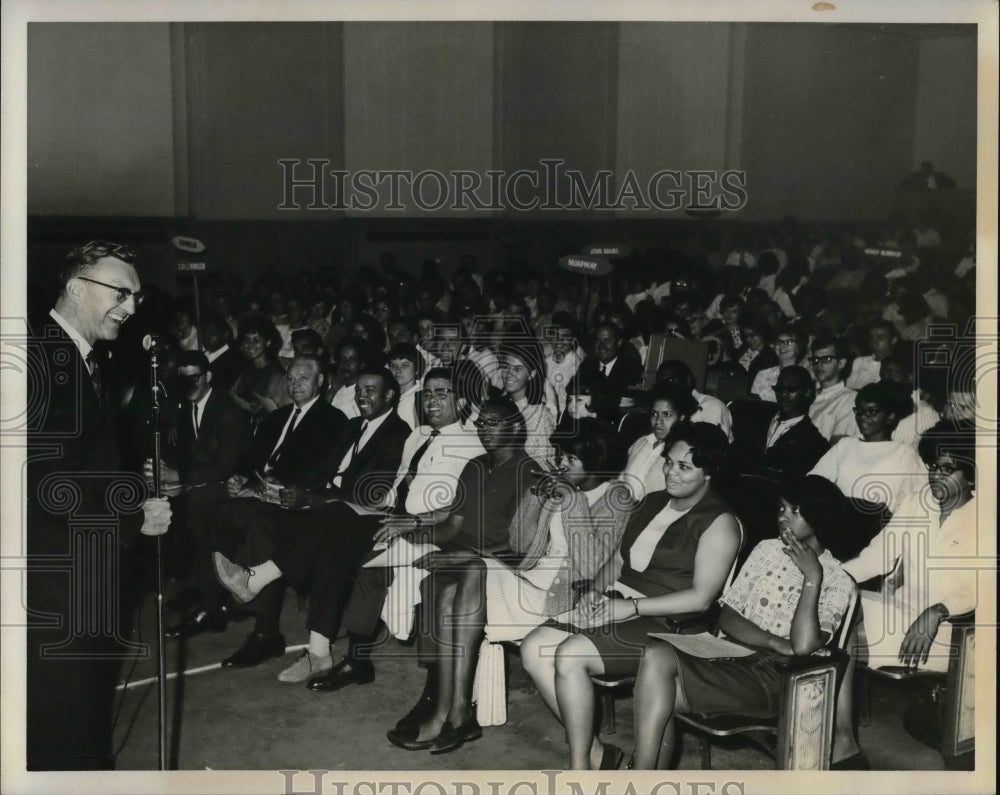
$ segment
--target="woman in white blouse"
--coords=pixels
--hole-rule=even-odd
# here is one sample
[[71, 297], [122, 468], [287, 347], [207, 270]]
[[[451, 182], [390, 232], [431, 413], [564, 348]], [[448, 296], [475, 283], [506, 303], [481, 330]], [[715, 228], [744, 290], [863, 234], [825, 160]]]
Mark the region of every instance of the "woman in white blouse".
[[399, 400], [397, 408], [397, 414], [413, 428], [420, 424], [417, 417], [416, 406], [416, 396], [421, 388], [424, 365], [423, 357], [413, 343], [401, 342], [392, 346], [387, 354], [388, 366], [399, 386]]
[[755, 395], [765, 401], [776, 402], [774, 387], [782, 369], [798, 364], [805, 351], [806, 337], [797, 328], [791, 325], [785, 325], [777, 334], [773, 345], [778, 361], [777, 365], [760, 370], [756, 375], [751, 386], [751, 394]]
[[524, 418], [527, 430], [526, 452], [543, 465], [552, 458], [553, 451], [549, 438], [555, 429], [555, 421], [552, 414], [546, 410], [544, 402], [544, 361], [540, 345], [536, 341], [526, 341], [503, 344], [499, 353], [504, 392], [512, 399]]
[[636, 440], [629, 448], [627, 462], [621, 478], [629, 488], [635, 500], [640, 501], [649, 493], [661, 491], [666, 487], [663, 465], [663, 443], [671, 429], [677, 421], [687, 421], [698, 408], [698, 404], [691, 392], [682, 387], [666, 384], [655, 384], [647, 394], [647, 399], [651, 400], [650, 423], [650, 432]]
[[885, 513], [894, 514], [905, 497], [921, 490], [926, 480], [926, 467], [912, 445], [892, 440], [891, 436], [901, 414], [897, 389], [883, 381], [863, 386], [856, 396], [854, 410], [861, 438], [842, 438], [820, 459], [809, 474], [820, 475], [835, 483], [850, 500], [855, 516], [840, 539], [828, 539], [830, 548], [838, 558], [845, 559], [856, 554], [885, 525]]

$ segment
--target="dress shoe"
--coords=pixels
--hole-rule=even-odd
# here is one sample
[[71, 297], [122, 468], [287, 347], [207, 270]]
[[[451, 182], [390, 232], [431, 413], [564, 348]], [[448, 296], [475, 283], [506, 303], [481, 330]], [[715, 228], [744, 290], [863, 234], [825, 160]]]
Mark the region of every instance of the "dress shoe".
[[222, 661], [222, 667], [248, 668], [256, 666], [270, 659], [283, 656], [286, 644], [285, 639], [281, 633], [265, 636], [255, 631], [249, 634], [245, 642], [236, 653]]
[[431, 754], [440, 754], [455, 750], [464, 744], [482, 738], [482, 728], [474, 715], [455, 729], [449, 721], [446, 721], [439, 735], [428, 748]]
[[435, 699], [430, 695], [422, 695], [412, 709], [397, 722], [394, 728], [400, 730], [409, 727], [418, 726], [425, 721], [429, 719], [434, 710], [435, 704]]
[[331, 669], [333, 665], [332, 657], [328, 654], [324, 656], [314, 655], [306, 648], [293, 665], [287, 668], [279, 674], [278, 681], [284, 683], [300, 683]]
[[[439, 741], [440, 735], [431, 738], [426, 740], [418, 740], [419, 730], [419, 725], [412, 725], [399, 728], [395, 728], [388, 731], [386, 735], [390, 742], [396, 746], [405, 750], [414, 751], [426, 750]], [[446, 723], [445, 726], [451, 726]]]
[[317, 692], [333, 692], [352, 684], [365, 685], [374, 681], [375, 677], [374, 666], [368, 661], [355, 661], [344, 658], [323, 675], [311, 678], [307, 684], [308, 689]]
[[220, 633], [225, 631], [228, 625], [228, 615], [223, 611], [207, 612], [203, 611], [197, 611], [181, 622], [166, 629], [163, 636], [172, 639], [189, 638], [204, 633]]
[[213, 552], [213, 559], [214, 569], [218, 580], [223, 587], [227, 589], [238, 603], [244, 604], [253, 600], [258, 595], [249, 588], [250, 579], [254, 573], [252, 569], [235, 563], [230, 560], [220, 552]]

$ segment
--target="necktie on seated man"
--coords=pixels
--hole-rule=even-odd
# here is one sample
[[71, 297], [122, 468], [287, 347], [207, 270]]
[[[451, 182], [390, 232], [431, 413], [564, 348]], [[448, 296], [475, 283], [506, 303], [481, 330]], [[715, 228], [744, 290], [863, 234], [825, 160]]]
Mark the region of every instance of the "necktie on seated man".
[[337, 488], [341, 488], [343, 476], [352, 463], [358, 452], [361, 439], [367, 431], [369, 424], [367, 420], [361, 423], [359, 432], [354, 440], [353, 444], [342, 459], [337, 472], [330, 482], [331, 485]]
[[292, 413], [290, 421], [282, 437], [269, 458], [267, 462], [267, 467], [273, 469], [279, 460], [284, 446], [293, 432], [297, 421], [302, 411], [297, 405]]
[[435, 437], [441, 433], [436, 429], [431, 431], [429, 438], [416, 450], [411, 460], [407, 471], [397, 488], [396, 502], [394, 508], [394, 513], [406, 513], [405, 505], [411, 484], [416, 474], [419, 463]]

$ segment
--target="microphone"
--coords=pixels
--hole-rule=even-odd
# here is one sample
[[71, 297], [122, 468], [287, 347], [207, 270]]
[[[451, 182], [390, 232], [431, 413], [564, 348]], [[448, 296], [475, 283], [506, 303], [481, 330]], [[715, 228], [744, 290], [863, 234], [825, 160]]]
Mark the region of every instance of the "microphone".
[[161, 339], [159, 335], [153, 334], [146, 334], [141, 341], [141, 345], [144, 351], [153, 352], [161, 345]]

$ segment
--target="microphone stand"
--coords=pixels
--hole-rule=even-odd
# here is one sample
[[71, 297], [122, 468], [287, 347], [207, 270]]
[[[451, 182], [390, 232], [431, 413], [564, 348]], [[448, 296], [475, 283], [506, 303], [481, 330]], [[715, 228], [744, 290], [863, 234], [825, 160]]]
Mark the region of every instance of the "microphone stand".
[[[159, 769], [164, 772], [167, 768], [166, 737], [166, 661], [164, 635], [164, 600], [162, 535], [157, 535], [156, 540], [157, 589], [156, 596], [156, 608], [158, 652], [157, 677], [158, 693], [158, 733]], [[160, 388], [158, 378], [158, 364], [155, 344], [150, 344], [149, 351], [150, 357], [152, 401], [153, 445], [153, 489], [155, 498], [161, 498], [160, 445], [160, 433], [158, 425]]]

